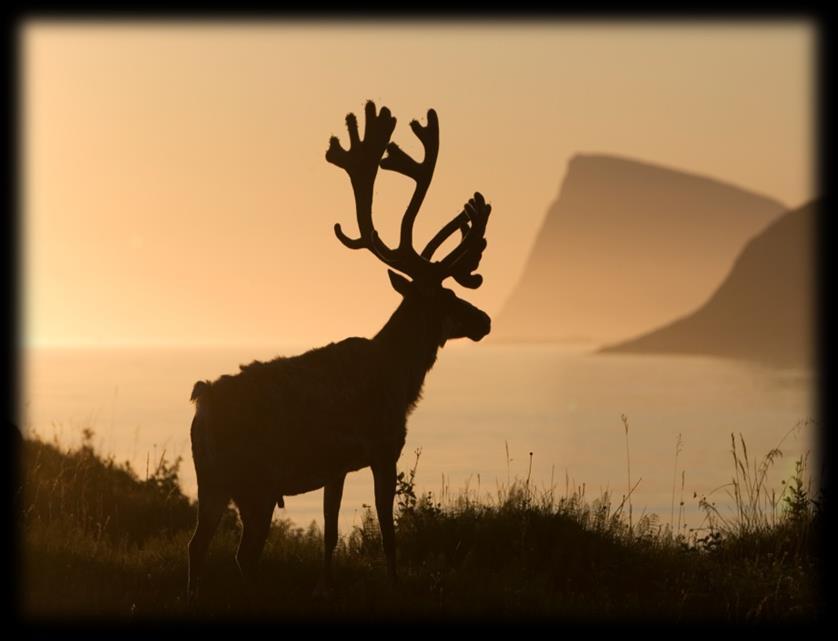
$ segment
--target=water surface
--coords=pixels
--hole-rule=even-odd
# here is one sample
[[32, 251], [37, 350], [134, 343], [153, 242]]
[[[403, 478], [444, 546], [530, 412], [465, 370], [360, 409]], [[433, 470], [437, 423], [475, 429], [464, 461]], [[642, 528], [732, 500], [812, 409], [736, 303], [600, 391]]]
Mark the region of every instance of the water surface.
[[[764, 456], [799, 422], [814, 418], [816, 380], [809, 372], [769, 369], [737, 361], [703, 357], [620, 355], [597, 355], [576, 347], [535, 345], [448, 344], [427, 378], [422, 399], [410, 419], [400, 469], [412, 467], [417, 449], [421, 448], [417, 477], [417, 491], [453, 496], [466, 489], [485, 498], [512, 480], [529, 478], [538, 491], [553, 487], [557, 498], [583, 483], [589, 499], [608, 489], [618, 502], [629, 484], [639, 483], [632, 496], [633, 514], [656, 513], [667, 524], [683, 495], [686, 523], [690, 528], [701, 522], [697, 499], [730, 481], [733, 474], [730, 433], [744, 436], [751, 458]], [[84, 427], [95, 430], [94, 444], [102, 451], [129, 462], [142, 477], [164, 453], [167, 458], [182, 457], [181, 476], [185, 491], [194, 497], [196, 484], [188, 437], [193, 410], [189, 397], [194, 381], [236, 372], [240, 363], [300, 353], [305, 347], [269, 348], [244, 347], [219, 349], [27, 349], [22, 355], [24, 428], [68, 445], [79, 443]], [[358, 523], [365, 504], [373, 504], [372, 477], [368, 469], [348, 475], [341, 514], [342, 531]], [[814, 426], [808, 425], [788, 436], [782, 446], [784, 455], [771, 470], [769, 483], [780, 490], [780, 481], [793, 473], [795, 457], [814, 448]], [[286, 498], [286, 509], [274, 513], [304, 526], [315, 520], [322, 526], [322, 491]], [[723, 488], [713, 495], [722, 509], [727, 497]], [[628, 444], [621, 416], [628, 417]], [[681, 448], [676, 464], [676, 445], [680, 434]]]

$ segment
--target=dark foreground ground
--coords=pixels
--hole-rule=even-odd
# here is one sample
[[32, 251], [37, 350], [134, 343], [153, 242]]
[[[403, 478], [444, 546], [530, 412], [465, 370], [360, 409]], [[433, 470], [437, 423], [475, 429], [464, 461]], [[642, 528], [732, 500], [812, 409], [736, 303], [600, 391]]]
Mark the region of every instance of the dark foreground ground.
[[186, 548], [195, 520], [195, 505], [180, 492], [176, 463], [161, 462], [147, 480], [140, 479], [131, 469], [93, 451], [89, 436], [84, 446], [71, 451], [37, 439], [22, 441], [22, 486], [16, 496], [19, 512], [19, 611], [27, 622], [174, 620], [302, 620], [422, 621], [443, 619], [493, 621], [812, 622], [821, 616], [821, 511], [802, 483], [802, 472], [787, 482], [769, 510], [758, 477], [761, 467], [752, 464], [754, 479], [738, 472], [732, 490], [741, 502], [737, 519], [723, 518], [708, 505], [706, 529], [674, 535], [654, 517], [634, 518], [630, 528], [627, 504], [613, 505], [608, 495], [589, 501], [578, 492], [557, 498], [553, 492], [536, 492], [520, 481], [502, 490], [496, 499], [477, 502], [463, 497], [440, 504], [431, 495], [415, 497], [412, 469], [399, 478], [397, 543], [401, 581], [395, 588], [387, 581], [374, 515], [368, 514], [364, 524], [342, 538], [336, 554], [336, 590], [329, 596], [315, 596], [322, 560], [322, 534], [314, 524], [305, 530], [277, 521], [267, 543], [256, 585], [244, 586], [233, 561], [239, 524], [232, 508], [223, 521], [210, 552], [200, 600], [192, 609], [185, 604]]

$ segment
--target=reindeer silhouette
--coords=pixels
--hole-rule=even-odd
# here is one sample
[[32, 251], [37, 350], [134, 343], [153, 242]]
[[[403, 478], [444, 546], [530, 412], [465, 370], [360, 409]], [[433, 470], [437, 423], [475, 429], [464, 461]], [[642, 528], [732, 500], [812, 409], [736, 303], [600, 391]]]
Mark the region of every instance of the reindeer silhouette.
[[[337, 542], [337, 521], [346, 473], [370, 466], [374, 477], [375, 502], [390, 579], [396, 580], [393, 504], [396, 484], [396, 464], [405, 442], [407, 418], [419, 399], [424, 379], [436, 360], [438, 350], [450, 339], [466, 337], [478, 341], [490, 332], [490, 317], [441, 285], [448, 276], [467, 288], [479, 288], [483, 278], [475, 273], [486, 245], [485, 230], [491, 208], [477, 192], [464, 209], [438, 232], [419, 255], [413, 247], [413, 225], [432, 178], [440, 142], [436, 111], [428, 110], [426, 127], [414, 120], [409, 124], [425, 149], [423, 162], [416, 162], [390, 140], [396, 121], [385, 106], [377, 113], [373, 101], [366, 102], [364, 139], [360, 139], [355, 114], [345, 117], [351, 146], [343, 150], [337, 138], [332, 136], [325, 160], [347, 171], [353, 188], [360, 236], [354, 239], [345, 235], [337, 223], [334, 230], [341, 243], [352, 249], [367, 249], [388, 266], [389, 281], [404, 298], [382, 329], [371, 339], [352, 337], [296, 356], [242, 366], [238, 374], [195, 383], [191, 398], [197, 405], [191, 428], [192, 451], [198, 480], [198, 524], [188, 547], [189, 566], [188, 595], [194, 597], [210, 540], [231, 498], [238, 508], [243, 528], [236, 560], [245, 579], [252, 577], [269, 531], [274, 505], [284, 506], [283, 497], [324, 488], [325, 547], [322, 585], [332, 585], [332, 555]], [[372, 224], [373, 186], [379, 167], [411, 177], [417, 185], [401, 222], [399, 245], [393, 250], [381, 240]], [[430, 260], [437, 249], [458, 229], [462, 236], [458, 245], [439, 261]]]

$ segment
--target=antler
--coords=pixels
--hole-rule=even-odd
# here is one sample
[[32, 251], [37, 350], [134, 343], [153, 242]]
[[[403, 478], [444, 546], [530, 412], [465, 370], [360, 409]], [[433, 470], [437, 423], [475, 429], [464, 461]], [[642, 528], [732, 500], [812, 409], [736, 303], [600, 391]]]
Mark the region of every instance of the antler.
[[[352, 249], [367, 248], [385, 263], [419, 281], [440, 283], [450, 275], [466, 287], [477, 288], [482, 282], [482, 276], [470, 273], [477, 268], [486, 242], [484, 238], [486, 222], [491, 208], [477, 192], [462, 212], [439, 231], [419, 256], [413, 246], [413, 225], [431, 182], [439, 148], [439, 131], [437, 114], [432, 108], [428, 112], [428, 124], [424, 126], [414, 119], [409, 125], [424, 146], [425, 155], [421, 164], [408, 155], [395, 143], [389, 141], [397, 121], [384, 106], [377, 116], [374, 103], [369, 100], [365, 106], [365, 129], [363, 141], [359, 137], [356, 117], [352, 114], [347, 115], [346, 120], [350, 141], [350, 150], [344, 150], [335, 136], [331, 137], [326, 160], [346, 170], [353, 186], [360, 237], [354, 240], [344, 234], [339, 224], [335, 224], [335, 233], [344, 245]], [[416, 187], [402, 219], [399, 245], [393, 250], [381, 240], [372, 223], [372, 208], [373, 186], [379, 165], [383, 169], [397, 172], [415, 180]], [[458, 229], [462, 231], [461, 243], [441, 261], [431, 262], [431, 256], [448, 237]]]
[[354, 240], [344, 234], [339, 223], [335, 223], [334, 232], [344, 245], [352, 249], [367, 248], [383, 260], [383, 255], [390, 251], [380, 239], [372, 223], [372, 209], [373, 187], [379, 164], [395, 127], [396, 120], [385, 106], [376, 116], [374, 102], [368, 101], [365, 107], [365, 124], [364, 139], [360, 141], [356, 116], [351, 113], [345, 117], [350, 140], [350, 150], [344, 150], [335, 136], [330, 137], [330, 144], [326, 154], [327, 161], [343, 169], [349, 174], [356, 203], [356, 215], [361, 236]]
[[402, 220], [399, 246], [397, 251], [418, 257], [412, 245], [413, 224], [432, 180], [439, 149], [439, 130], [437, 114], [434, 109], [429, 109], [427, 115], [428, 124], [424, 127], [416, 120], [410, 121], [410, 127], [422, 143], [425, 153], [422, 163], [418, 163], [404, 152], [394, 141], [387, 146], [387, 156], [381, 160], [380, 165], [382, 169], [391, 170], [414, 179], [416, 183], [415, 189]]
[[443, 260], [431, 264], [438, 265], [437, 269], [443, 279], [452, 276], [459, 284], [472, 289], [479, 287], [483, 280], [481, 275], [471, 273], [478, 268], [484, 248], [488, 245], [485, 239], [485, 231], [492, 205], [487, 204], [481, 193], [475, 192], [474, 196], [466, 204], [463, 211], [450, 221], [435, 235], [422, 252], [422, 257], [429, 261], [440, 245], [458, 229], [462, 235], [460, 243]]

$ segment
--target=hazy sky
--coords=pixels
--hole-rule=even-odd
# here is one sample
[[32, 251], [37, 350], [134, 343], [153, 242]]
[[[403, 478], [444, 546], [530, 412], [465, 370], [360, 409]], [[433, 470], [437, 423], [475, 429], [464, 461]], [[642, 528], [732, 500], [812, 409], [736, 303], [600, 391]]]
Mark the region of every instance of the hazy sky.
[[[368, 251], [348, 251], [332, 234], [335, 221], [355, 236], [354, 206], [348, 176], [324, 160], [330, 134], [347, 141], [344, 117], [349, 110], [361, 114], [367, 97], [390, 108], [399, 121], [393, 138], [407, 151], [418, 154], [420, 146], [407, 125], [433, 107], [440, 114], [441, 146], [435, 177], [415, 228], [419, 247], [479, 189], [493, 205], [481, 272], [486, 280], [478, 291], [454, 289], [491, 314], [497, 312], [520, 274], [532, 241], [575, 153], [614, 153], [718, 178], [796, 206], [816, 195], [814, 180], [815, 30], [807, 22], [670, 24], [542, 22], [538, 24], [398, 23], [100, 23], [31, 21], [21, 28], [24, 340], [30, 344], [118, 344], [319, 343], [376, 332], [398, 302], [383, 268]], [[375, 224], [392, 242], [413, 185], [406, 178], [384, 171], [376, 181]]]

